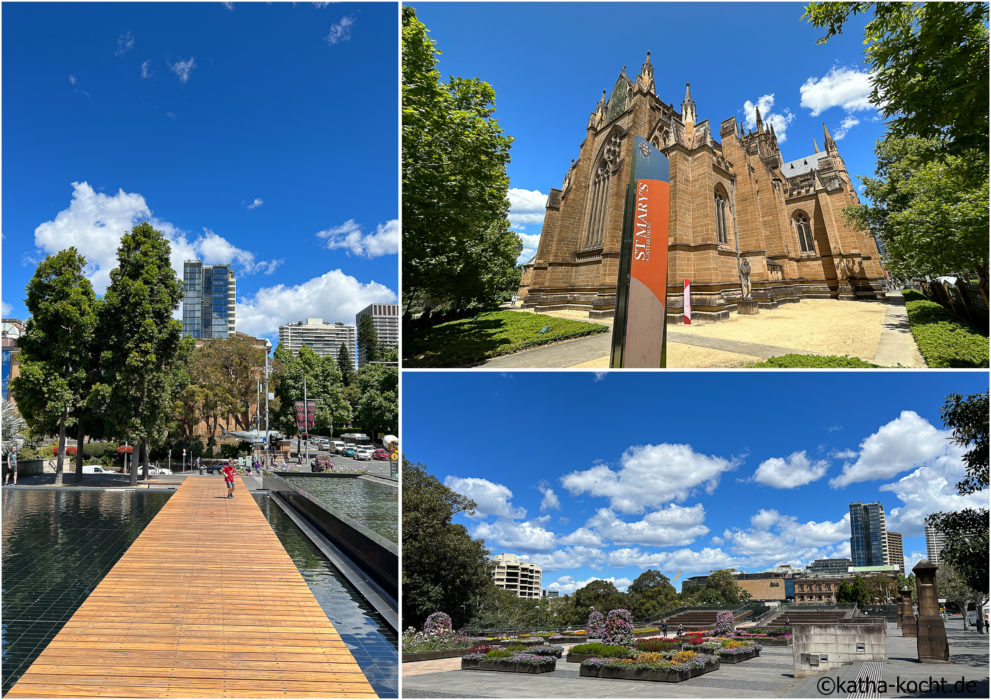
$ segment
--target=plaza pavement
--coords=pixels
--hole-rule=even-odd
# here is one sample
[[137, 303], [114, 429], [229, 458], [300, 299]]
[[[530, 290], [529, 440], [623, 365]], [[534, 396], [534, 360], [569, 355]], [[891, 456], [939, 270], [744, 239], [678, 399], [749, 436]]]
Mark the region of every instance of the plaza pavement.
[[[885, 303], [823, 299], [808, 299], [750, 316], [733, 314], [729, 320], [668, 326], [668, 368], [727, 368], [738, 367], [789, 353], [851, 356], [886, 367], [927, 367], [910, 333], [903, 295], [899, 292], [889, 292]], [[481, 366], [488, 368], [607, 368], [611, 337], [611, 332], [561, 342], [491, 359]], [[588, 320], [583, 312], [565, 311], [547, 313], [557, 317]], [[611, 327], [611, 320], [592, 320], [597, 323]]]
[[[667, 697], [675, 698], [744, 697], [901, 697], [927, 694], [910, 691], [914, 682], [943, 678], [950, 684], [962, 678], [975, 682], [974, 693], [934, 692], [929, 695], [944, 697], [988, 697], [989, 659], [988, 636], [972, 631], [964, 632], [958, 625], [947, 628], [952, 664], [922, 664], [916, 661], [916, 639], [902, 637], [895, 624], [887, 625], [888, 662], [880, 664], [856, 663], [803, 679], [793, 678], [792, 647], [766, 647], [759, 657], [734, 665], [722, 665], [719, 670], [679, 683], [661, 683], [645, 681], [628, 681], [579, 677], [579, 664], [559, 660], [555, 672], [535, 675], [460, 670], [460, 658], [402, 664], [402, 697], [407, 698], [612, 698]], [[849, 692], [848, 683], [869, 675], [892, 685], [883, 692], [880, 683], [872, 687], [862, 685], [863, 692]]]

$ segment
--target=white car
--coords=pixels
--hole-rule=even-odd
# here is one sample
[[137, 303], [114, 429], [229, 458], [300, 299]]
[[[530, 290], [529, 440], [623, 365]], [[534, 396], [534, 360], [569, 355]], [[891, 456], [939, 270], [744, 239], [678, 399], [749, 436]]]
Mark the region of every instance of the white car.
[[173, 473], [171, 469], [167, 467], [156, 467], [157, 474], [162, 475], [172, 475]]
[[358, 460], [372, 460], [374, 452], [371, 448], [367, 447], [361, 447], [355, 452], [354, 458]]
[[335, 440], [331, 442], [331, 450], [334, 452], [339, 454], [342, 453], [346, 446], [345, 442], [339, 440]]
[[83, 465], [83, 474], [108, 474], [117, 473], [110, 470], [106, 468], [101, 465]]

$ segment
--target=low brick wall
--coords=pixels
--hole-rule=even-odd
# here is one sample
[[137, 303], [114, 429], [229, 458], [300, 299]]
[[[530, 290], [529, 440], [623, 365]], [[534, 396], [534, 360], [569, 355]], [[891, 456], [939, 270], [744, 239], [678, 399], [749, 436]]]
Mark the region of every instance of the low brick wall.
[[822, 623], [808, 624], [792, 623], [793, 639], [793, 657], [795, 677], [800, 678], [837, 668], [844, 664], [869, 661], [886, 661], [886, 625], [883, 618], [857, 618], [849, 621], [827, 624]]

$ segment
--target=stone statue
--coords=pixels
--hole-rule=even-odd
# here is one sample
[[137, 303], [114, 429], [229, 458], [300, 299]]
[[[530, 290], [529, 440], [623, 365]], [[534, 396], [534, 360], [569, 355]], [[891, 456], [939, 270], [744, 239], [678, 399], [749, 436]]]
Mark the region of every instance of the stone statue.
[[743, 258], [740, 263], [739, 268], [742, 290], [742, 300], [751, 300], [751, 283], [750, 278], [751, 266], [747, 258]]

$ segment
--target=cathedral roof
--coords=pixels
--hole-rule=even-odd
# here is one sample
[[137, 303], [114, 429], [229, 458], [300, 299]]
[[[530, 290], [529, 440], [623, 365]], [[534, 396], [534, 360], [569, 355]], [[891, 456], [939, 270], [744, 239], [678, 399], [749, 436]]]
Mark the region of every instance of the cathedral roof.
[[813, 153], [813, 154], [784, 163], [779, 170], [786, 178], [790, 178], [808, 173], [817, 168], [820, 158], [828, 157], [823, 153]]

